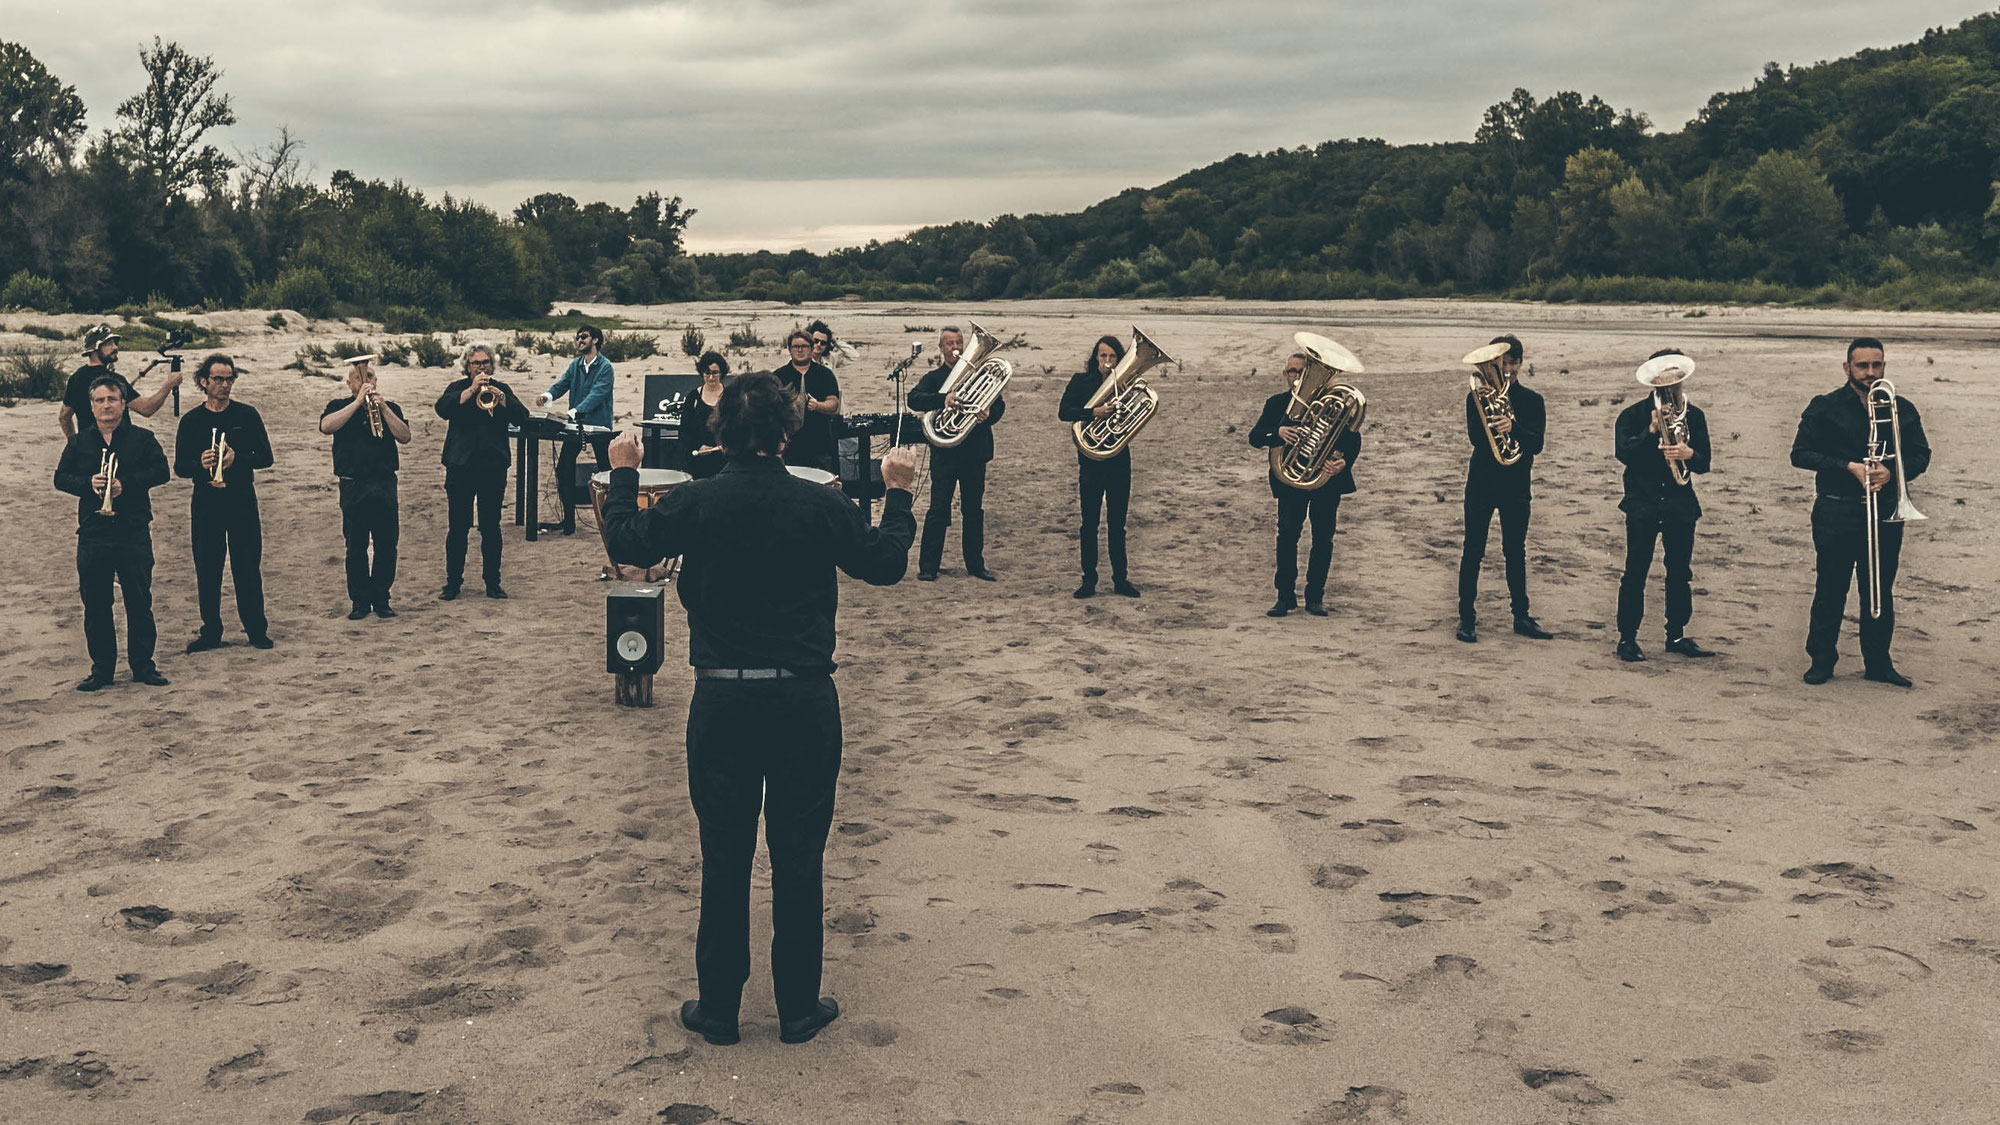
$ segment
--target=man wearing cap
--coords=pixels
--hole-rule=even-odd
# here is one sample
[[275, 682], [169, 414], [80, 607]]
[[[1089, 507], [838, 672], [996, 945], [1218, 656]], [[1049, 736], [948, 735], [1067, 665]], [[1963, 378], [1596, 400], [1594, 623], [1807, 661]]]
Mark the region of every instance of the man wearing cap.
[[[1625, 662], [1642, 662], [1646, 658], [1635, 637], [1645, 609], [1645, 587], [1657, 542], [1665, 547], [1665, 649], [1686, 657], [1715, 656], [1682, 633], [1692, 615], [1691, 560], [1696, 524], [1702, 513], [1693, 486], [1692, 474], [1706, 474], [1711, 464], [1709, 429], [1702, 408], [1688, 403], [1685, 408], [1685, 431], [1680, 442], [1669, 442], [1651, 393], [1626, 406], [1615, 422], [1614, 455], [1624, 466], [1622, 510], [1626, 515], [1626, 555], [1617, 603], [1618, 657]], [[1656, 352], [1637, 371], [1639, 381], [1649, 388], [1677, 385], [1694, 371], [1694, 361], [1675, 348]], [[1679, 465], [1686, 477], [1677, 479], [1673, 467]]]
[[232, 399], [237, 373], [230, 356], [215, 353], [201, 360], [194, 379], [205, 395], [204, 403], [184, 414], [177, 432], [174, 466], [176, 475], [191, 480], [190, 530], [201, 620], [200, 632], [184, 649], [188, 654], [222, 647], [221, 593], [225, 558], [233, 578], [238, 617], [253, 648], [271, 649], [261, 578], [262, 536], [255, 487], [255, 471], [271, 467], [274, 455], [262, 418], [254, 408]]
[[[411, 431], [399, 404], [381, 397], [372, 365], [377, 356], [364, 354], [344, 361], [348, 366], [346, 397], [338, 397], [325, 404], [319, 426], [320, 432], [332, 435], [332, 461], [338, 481], [345, 554], [346, 583], [351, 605], [348, 620], [362, 620], [372, 612], [381, 619], [397, 616], [390, 604], [390, 592], [395, 576], [399, 537], [398, 446], [411, 441]], [[375, 547], [372, 570], [368, 551], [371, 538]]]
[[[73, 373], [66, 386], [58, 416], [59, 426], [66, 439], [76, 435], [76, 418], [92, 416], [89, 385], [98, 377], [107, 374], [119, 379], [130, 411], [149, 418], [159, 410], [173, 390], [181, 384], [184, 376], [177, 370], [172, 371], [165, 382], [151, 394], [141, 397], [133, 386], [112, 368], [119, 356], [119, 335], [101, 324], [85, 334], [85, 363]], [[140, 374], [142, 378], [156, 366], [169, 361], [163, 358], [150, 358]]]
[[558, 454], [556, 470], [558, 492], [565, 513], [560, 525], [543, 524], [541, 529], [557, 529], [566, 535], [573, 534], [579, 489], [574, 475], [584, 439], [582, 427], [597, 427], [588, 437], [598, 465], [608, 471], [608, 450], [613, 422], [615, 375], [612, 363], [601, 354], [603, 331], [592, 324], [579, 327], [575, 339], [578, 352], [559, 380], [535, 400], [539, 408], [567, 394], [572, 407], [568, 412], [573, 432], [567, 434]]

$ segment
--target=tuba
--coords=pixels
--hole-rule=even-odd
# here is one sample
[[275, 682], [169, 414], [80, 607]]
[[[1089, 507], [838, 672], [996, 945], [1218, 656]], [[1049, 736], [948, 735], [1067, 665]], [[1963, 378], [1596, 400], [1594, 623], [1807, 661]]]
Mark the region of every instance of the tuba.
[[1365, 373], [1362, 364], [1354, 355], [1335, 341], [1312, 333], [1300, 332], [1293, 339], [1307, 358], [1307, 365], [1292, 393], [1285, 417], [1304, 431], [1296, 445], [1272, 447], [1270, 451], [1271, 472], [1282, 482], [1293, 488], [1310, 491], [1323, 487], [1334, 475], [1326, 469], [1338, 440], [1348, 432], [1360, 429], [1366, 414], [1365, 396], [1350, 384], [1336, 381], [1341, 375]]
[[1502, 419], [1512, 421], [1513, 413], [1509, 396], [1511, 381], [1504, 368], [1505, 361], [1511, 349], [1506, 343], [1497, 343], [1481, 347], [1463, 357], [1462, 362], [1474, 366], [1475, 372], [1469, 379], [1469, 385], [1477, 403], [1492, 455], [1500, 465], [1511, 466], [1521, 459], [1522, 451], [1511, 433], [1503, 434], [1495, 432], [1494, 426]]
[[100, 474], [105, 480], [102, 502], [96, 514], [103, 516], [116, 516], [113, 507], [112, 485], [118, 470], [118, 459], [116, 454], [107, 449], [101, 454]]
[[[1693, 372], [1695, 365], [1691, 358], [1677, 354], [1657, 357], [1640, 366], [1636, 373], [1637, 381], [1652, 389], [1653, 405], [1658, 417], [1661, 447], [1687, 444], [1689, 436], [1687, 416], [1688, 406], [1683, 386], [1684, 382]], [[1684, 462], [1667, 459], [1666, 464], [1675, 483], [1686, 486], [1689, 482], [1689, 472]]]
[[925, 437], [936, 447], [949, 448], [963, 443], [975, 427], [977, 418], [997, 400], [1012, 374], [1012, 366], [1007, 360], [991, 355], [1001, 347], [1001, 341], [973, 322], [969, 322], [972, 334], [972, 344], [964, 350], [939, 389], [946, 396], [956, 393], [960, 401], [956, 408], [946, 407], [924, 413], [920, 420]]
[[1135, 326], [1133, 330], [1133, 344], [1084, 405], [1092, 410], [1109, 402], [1114, 409], [1105, 416], [1072, 423], [1073, 436], [1083, 456], [1095, 460], [1107, 460], [1124, 451], [1137, 433], [1156, 411], [1159, 397], [1143, 380], [1142, 374], [1161, 364], [1179, 362], [1156, 346]]
[[214, 454], [209, 483], [213, 488], [227, 488], [226, 482], [223, 478], [224, 467], [223, 460], [228, 451], [226, 431], [216, 427], [212, 432], [211, 452]]
[[[1900, 421], [1895, 386], [1886, 378], [1878, 378], [1868, 386], [1866, 400], [1869, 416], [1868, 451], [1863, 463], [1871, 470], [1888, 460], [1895, 460], [1894, 482], [1898, 493], [1897, 507], [1885, 522], [1926, 521], [1927, 517], [1915, 508], [1907, 494], [1907, 481], [1901, 453]], [[1866, 534], [1866, 557], [1870, 587], [1868, 614], [1871, 619], [1881, 616], [1881, 565], [1878, 491], [1864, 487]], [[1885, 445], [1882, 430], [1886, 425], [1890, 442]]]

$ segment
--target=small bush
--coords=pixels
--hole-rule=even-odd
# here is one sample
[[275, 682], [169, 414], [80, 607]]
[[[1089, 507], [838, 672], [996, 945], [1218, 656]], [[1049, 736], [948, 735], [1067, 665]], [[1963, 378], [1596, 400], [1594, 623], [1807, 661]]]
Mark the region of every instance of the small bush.
[[333, 314], [335, 296], [331, 283], [322, 271], [313, 267], [294, 267], [282, 270], [271, 287], [271, 296], [276, 304], [299, 311], [310, 317], [323, 318]]
[[407, 366], [411, 355], [411, 349], [406, 345], [399, 342], [390, 341], [379, 345], [378, 355], [382, 364], [386, 365], [391, 364], [403, 366]]
[[740, 329], [731, 329], [728, 346], [732, 349], [739, 350], [757, 349], [764, 347], [764, 342], [756, 333], [752, 325], [746, 324]]
[[68, 334], [57, 328], [42, 325], [28, 324], [23, 326], [18, 330], [25, 334], [39, 339], [59, 341], [67, 338]]
[[602, 354], [613, 363], [620, 363], [652, 356], [658, 353], [658, 338], [653, 334], [640, 332], [620, 333], [613, 332], [606, 335], [601, 348]]
[[70, 373], [69, 356], [61, 349], [34, 349], [19, 346], [0, 356], [0, 393], [12, 397], [58, 399], [66, 388]]
[[906, 324], [902, 326], [905, 333], [929, 333], [935, 330], [931, 326], [925, 325], [916, 325]]
[[448, 346], [433, 334], [425, 333], [413, 337], [410, 341], [410, 353], [420, 367], [450, 367], [454, 365], [456, 357]]
[[12, 275], [0, 290], [0, 307], [55, 313], [70, 312], [70, 305], [61, 287], [52, 279], [21, 270]]
[[273, 312], [265, 321], [267, 327], [277, 330], [281, 330], [287, 327], [288, 321], [282, 313]]
[[704, 336], [698, 327], [691, 324], [682, 334], [680, 344], [683, 354], [690, 357], [699, 357], [703, 352], [705, 343]]
[[328, 364], [330, 360], [327, 351], [316, 343], [308, 343], [297, 349], [294, 360], [285, 366], [286, 369], [294, 369], [306, 372], [312, 372]]
[[422, 308], [398, 305], [388, 307], [382, 310], [380, 318], [385, 331], [397, 333], [415, 333], [432, 331], [436, 326], [434, 318]]

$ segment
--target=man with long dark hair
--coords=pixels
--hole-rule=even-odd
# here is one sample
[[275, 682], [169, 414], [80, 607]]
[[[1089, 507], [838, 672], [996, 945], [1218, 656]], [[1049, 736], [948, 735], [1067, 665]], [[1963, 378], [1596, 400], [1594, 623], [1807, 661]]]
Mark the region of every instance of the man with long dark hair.
[[[1107, 548], [1116, 594], [1137, 598], [1141, 591], [1128, 580], [1125, 525], [1131, 485], [1131, 460], [1129, 446], [1106, 460], [1094, 460], [1078, 450], [1078, 490], [1081, 512], [1079, 540], [1082, 581], [1073, 596], [1080, 599], [1094, 596], [1098, 584], [1097, 534], [1100, 512], [1105, 517]], [[1105, 335], [1095, 343], [1083, 369], [1070, 379], [1059, 404], [1059, 419], [1070, 424], [1108, 416], [1115, 408], [1108, 402], [1093, 408], [1086, 405], [1125, 354], [1124, 345], [1115, 336]]]
[[604, 544], [615, 563], [646, 567], [677, 555], [683, 559], [677, 590], [688, 617], [689, 659], [697, 677], [686, 725], [689, 795], [699, 822], [702, 863], [701, 911], [695, 952], [700, 995], [680, 1008], [683, 1025], [717, 1045], [737, 1042], [741, 989], [749, 976], [749, 879], [761, 810], [770, 854], [773, 909], [772, 973], [782, 1042], [805, 1042], [839, 1015], [838, 1004], [819, 995], [823, 946], [822, 859], [831, 822], [843, 740], [833, 661], [838, 570], [874, 585], [893, 585], [904, 575], [915, 526], [911, 511], [916, 452], [909, 446], [890, 452], [881, 465], [886, 493], [881, 527], [870, 527], [859, 509], [831, 488], [792, 476], [779, 456], [800, 422], [799, 401], [768, 374], [750, 374], [729, 383], [718, 402], [716, 432], [729, 458], [717, 476], [677, 486], [649, 510], [636, 508], [641, 447], [635, 437], [621, 434], [611, 445], [612, 474], [603, 514]]
[[232, 397], [239, 373], [228, 355], [213, 354], [203, 359], [193, 377], [205, 396], [203, 403], [183, 415], [176, 434], [175, 474], [192, 482], [190, 501], [190, 533], [201, 621], [200, 631], [185, 647], [188, 654], [222, 646], [221, 590], [225, 559], [232, 575], [238, 616], [252, 647], [271, 649], [261, 575], [262, 537], [254, 474], [273, 465], [273, 449], [258, 411]]

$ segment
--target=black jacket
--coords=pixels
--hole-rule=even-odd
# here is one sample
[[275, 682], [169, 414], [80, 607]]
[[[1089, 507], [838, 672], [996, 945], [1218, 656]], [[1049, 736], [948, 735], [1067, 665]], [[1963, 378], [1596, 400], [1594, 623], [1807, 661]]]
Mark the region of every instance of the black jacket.
[[783, 463], [771, 457], [734, 457], [714, 478], [682, 484], [646, 510], [636, 508], [638, 473], [631, 469], [613, 469], [603, 510], [603, 540], [609, 556], [626, 565], [651, 565], [678, 555], [683, 561], [676, 587], [688, 615], [690, 664], [699, 668], [785, 668], [802, 675], [833, 672], [838, 569], [873, 585], [893, 585], [903, 577], [915, 531], [911, 493], [899, 489], [886, 492], [881, 527], [870, 527], [860, 509], [834, 489], [791, 476]]
[[[1869, 412], [1861, 396], [1844, 380], [1841, 387], [1812, 399], [1802, 414], [1790, 456], [1794, 467], [1815, 472], [1818, 496], [1839, 501], [1861, 501], [1865, 495], [1862, 484], [1845, 466], [1865, 459], [1868, 451]], [[1916, 407], [1900, 395], [1896, 397], [1898, 424], [1902, 437], [1905, 479], [1916, 479], [1929, 468], [1931, 451]], [[1891, 516], [1898, 504], [1893, 462], [1888, 462], [1892, 478], [1877, 495], [1879, 517]], [[1882, 426], [1882, 441], [1890, 454], [1895, 452], [1890, 426]]]
[[1477, 486], [1510, 492], [1530, 490], [1533, 461], [1543, 448], [1546, 425], [1546, 410], [1543, 397], [1516, 380], [1510, 389], [1509, 396], [1514, 416], [1512, 434], [1523, 455], [1512, 466], [1503, 466], [1493, 457], [1475, 394], [1469, 391], [1466, 398], [1467, 434], [1474, 450], [1468, 468], [1468, 486]]
[[1709, 472], [1711, 465], [1710, 435], [1702, 409], [1690, 403], [1687, 409], [1688, 444], [1694, 456], [1683, 463], [1690, 475], [1689, 484], [1677, 484], [1660, 449], [1661, 435], [1651, 431], [1653, 400], [1649, 393], [1622, 410], [1615, 423], [1614, 454], [1625, 467], [1623, 477], [1624, 494], [1619, 508], [1629, 514], [1651, 514], [1666, 518], [1693, 521], [1702, 514], [1691, 476]]
[[[205, 492], [242, 498], [253, 490], [255, 471], [271, 467], [274, 458], [267, 432], [257, 411], [246, 404], [232, 401], [222, 412], [211, 411], [204, 404], [187, 411], [178, 423], [174, 469], [176, 476], [196, 481], [196, 496]], [[216, 429], [222, 430], [236, 459], [223, 471], [224, 489], [211, 489], [207, 483], [211, 475], [200, 463], [202, 454], [210, 448]]]
[[[1273, 496], [1327, 492], [1336, 495], [1346, 495], [1357, 491], [1351, 470], [1360, 450], [1362, 438], [1358, 430], [1350, 429], [1334, 443], [1336, 450], [1347, 463], [1345, 468], [1317, 490], [1301, 490], [1282, 483], [1273, 471], [1267, 473]], [[1272, 396], [1265, 404], [1261, 415], [1249, 435], [1250, 446], [1266, 449], [1284, 445], [1278, 434], [1279, 427], [1290, 424], [1286, 416], [1293, 394], [1288, 390]]]
[[[976, 424], [962, 442], [952, 447], [934, 447], [933, 460], [949, 464], [985, 464], [994, 458], [994, 441], [991, 428], [1003, 418], [1006, 406], [1003, 396], [993, 402], [986, 422]], [[942, 409], [946, 400], [941, 388], [953, 365], [942, 365], [925, 374], [907, 396], [908, 410], [919, 413]]]
[[442, 464], [448, 467], [479, 467], [497, 469], [504, 473], [513, 456], [507, 427], [511, 425], [527, 425], [531, 419], [525, 405], [510, 386], [494, 378], [488, 383], [504, 393], [506, 401], [490, 416], [478, 406], [476, 398], [460, 403], [460, 396], [471, 383], [470, 377], [461, 377], [447, 386], [435, 404], [435, 413], [449, 422], [441, 457]]
[[[1105, 376], [1094, 370], [1085, 370], [1074, 375], [1068, 384], [1059, 403], [1058, 417], [1067, 423], [1088, 422], [1093, 416], [1093, 411], [1085, 405], [1104, 382]], [[1090, 463], [1111, 463], [1130, 460], [1130, 444], [1116, 455], [1101, 462], [1085, 456], [1079, 446], [1077, 454], [1080, 467]]]
[[109, 517], [98, 515], [104, 497], [91, 488], [91, 480], [99, 471], [106, 444], [94, 420], [67, 442], [54, 475], [55, 488], [78, 497], [78, 536], [91, 538], [148, 537], [152, 513], [148, 491], [165, 484], [172, 478], [169, 464], [154, 434], [132, 423], [127, 417], [114, 432], [108, 447], [119, 459], [116, 477], [123, 485], [123, 492], [112, 500], [115, 514]]

